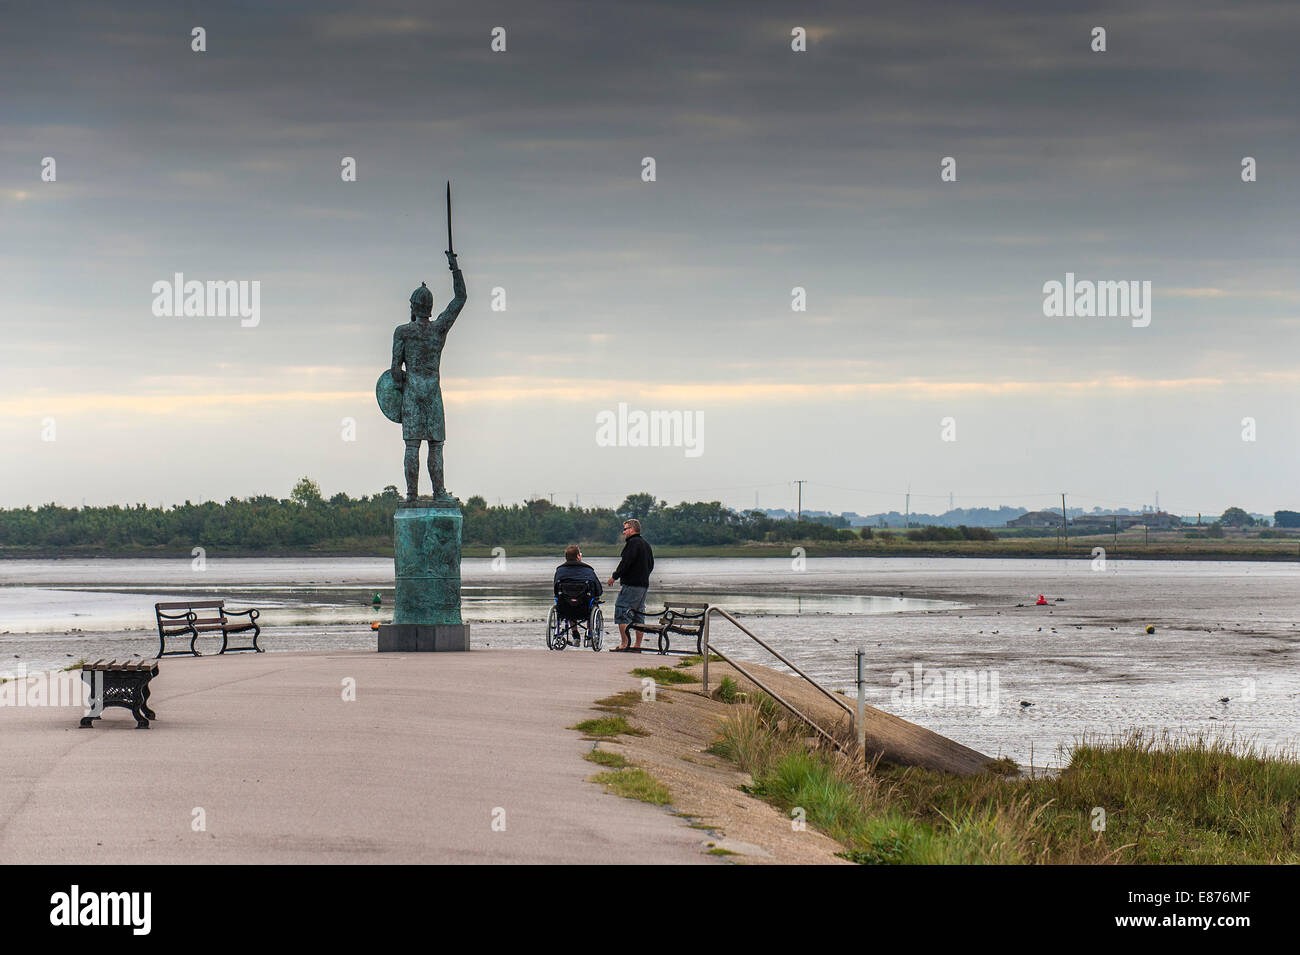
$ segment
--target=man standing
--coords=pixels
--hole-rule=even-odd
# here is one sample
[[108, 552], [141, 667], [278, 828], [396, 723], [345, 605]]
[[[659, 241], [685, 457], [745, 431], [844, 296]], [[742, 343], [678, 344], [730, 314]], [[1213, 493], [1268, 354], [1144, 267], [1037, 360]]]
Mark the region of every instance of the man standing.
[[642, 632], [636, 631], [636, 647], [630, 647], [628, 626], [633, 623], [644, 623], [644, 606], [654, 562], [652, 549], [641, 535], [641, 523], [635, 519], [629, 519], [623, 523], [622, 533], [625, 543], [620, 563], [607, 582], [612, 587], [617, 579], [621, 584], [615, 604], [615, 621], [618, 625], [620, 634], [620, 646], [613, 652], [641, 652]]

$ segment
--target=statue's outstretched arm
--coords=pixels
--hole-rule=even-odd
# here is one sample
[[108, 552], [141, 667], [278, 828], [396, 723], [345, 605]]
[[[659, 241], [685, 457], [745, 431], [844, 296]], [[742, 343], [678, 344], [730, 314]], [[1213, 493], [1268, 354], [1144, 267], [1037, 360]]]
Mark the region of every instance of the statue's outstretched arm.
[[453, 277], [453, 285], [454, 297], [447, 307], [438, 317], [438, 322], [444, 322], [448, 328], [453, 324], [467, 301], [467, 294], [462, 271], [458, 267], [454, 253], [448, 253], [449, 262]]

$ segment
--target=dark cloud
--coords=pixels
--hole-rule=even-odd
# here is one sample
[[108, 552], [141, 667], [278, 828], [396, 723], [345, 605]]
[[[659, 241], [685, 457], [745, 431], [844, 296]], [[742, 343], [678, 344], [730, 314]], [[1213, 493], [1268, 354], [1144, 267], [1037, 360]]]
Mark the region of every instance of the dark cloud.
[[[0, 301], [13, 354], [62, 340], [89, 386], [135, 390], [151, 366], [185, 361], [195, 350], [273, 381], [289, 353], [296, 364], [354, 370], [364, 389], [411, 286], [442, 281], [442, 180], [455, 180], [458, 236], [479, 318], [460, 331], [459, 373], [483, 378], [524, 369], [543, 376], [561, 355], [619, 375], [617, 356], [634, 346], [645, 369], [669, 366], [694, 379], [818, 381], [829, 367], [849, 385], [916, 375], [947, 380], [1036, 380], [1067, 368], [1072, 379], [1118, 374], [1165, 379], [1289, 370], [1296, 342], [1297, 46], [1300, 8], [1284, 3], [1166, 2], [1064, 8], [1038, 3], [480, 3], [438, 7], [422, 3], [33, 5], [8, 11], [0, 37], [0, 262], [11, 279]], [[174, 273], [262, 280], [267, 319], [254, 337], [214, 326], [162, 325], [148, 313], [150, 283]], [[1151, 280], [1157, 292], [1152, 327], [1045, 320], [1040, 287], [1072, 270], [1081, 277]], [[1259, 159], [1260, 182], [1242, 184], [1238, 165], [1245, 154]], [[486, 312], [487, 290], [507, 288], [509, 312]], [[58, 158], [59, 183], [39, 183], [39, 158]], [[940, 157], [957, 157], [958, 183], [939, 183]], [[339, 182], [341, 157], [358, 158], [360, 182]], [[22, 367], [9, 380], [18, 391], [39, 385], [40, 375]], [[809, 29], [809, 52], [789, 51], [792, 26]], [[792, 286], [808, 288], [809, 312], [790, 313]], [[207, 28], [208, 53], [190, 52], [191, 27]], [[1089, 51], [1091, 27], [1108, 29], [1108, 52]], [[507, 28], [508, 53], [488, 49], [492, 27]], [[656, 157], [658, 182], [640, 182], [641, 157]]]

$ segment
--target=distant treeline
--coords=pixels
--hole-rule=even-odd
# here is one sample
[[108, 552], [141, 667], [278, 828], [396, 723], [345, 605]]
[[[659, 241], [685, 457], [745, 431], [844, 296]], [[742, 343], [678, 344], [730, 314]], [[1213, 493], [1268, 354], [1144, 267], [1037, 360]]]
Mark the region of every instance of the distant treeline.
[[[322, 551], [336, 553], [379, 553], [391, 546], [392, 517], [401, 497], [391, 484], [378, 494], [353, 498], [341, 492], [325, 500], [316, 482], [303, 477], [286, 500], [263, 496], [162, 508], [143, 505], [70, 508], [54, 505], [0, 510], [0, 548], [11, 555], [17, 552], [190, 550], [197, 546], [247, 552]], [[995, 534], [985, 527], [915, 526], [905, 530], [847, 528], [843, 516], [820, 515], [798, 521], [756, 510], [736, 511], [717, 502], [684, 502], [672, 506], [646, 492], [629, 495], [618, 508], [558, 506], [543, 498], [506, 506], [489, 506], [482, 496], [471, 496], [463, 505], [463, 539], [466, 544], [487, 547], [529, 545], [562, 546], [572, 543], [618, 545], [622, 521], [633, 516], [642, 521], [647, 538], [654, 544], [711, 547], [757, 543], [878, 541], [883, 544], [982, 541], [1051, 535], [1060, 531], [1018, 528]], [[1243, 510], [1233, 506], [1211, 525], [1182, 529], [1187, 538], [1223, 538], [1225, 526], [1239, 532], [1258, 523]], [[1275, 528], [1300, 528], [1300, 512], [1282, 510], [1275, 513]], [[1287, 530], [1263, 529], [1258, 537], [1286, 536]]]
[[[117, 550], [143, 548], [189, 549], [198, 546], [253, 551], [292, 549], [344, 550], [391, 538], [393, 512], [400, 500], [398, 489], [390, 485], [377, 495], [353, 498], [342, 492], [325, 500], [316, 482], [304, 477], [286, 500], [265, 496], [197, 504], [189, 502], [166, 509], [143, 505], [70, 508], [49, 504], [34, 508], [0, 509], [0, 546], [8, 548]], [[641, 520], [646, 534], [654, 543], [680, 545], [718, 545], [762, 541], [836, 541], [861, 539], [858, 533], [816, 521], [777, 520], [756, 511], [740, 513], [713, 501], [669, 505], [647, 493], [632, 494], [617, 508], [558, 506], [542, 498], [519, 505], [489, 506], [482, 496], [472, 496], [463, 504], [463, 538], [466, 543], [497, 545], [619, 542], [622, 520], [632, 516]]]

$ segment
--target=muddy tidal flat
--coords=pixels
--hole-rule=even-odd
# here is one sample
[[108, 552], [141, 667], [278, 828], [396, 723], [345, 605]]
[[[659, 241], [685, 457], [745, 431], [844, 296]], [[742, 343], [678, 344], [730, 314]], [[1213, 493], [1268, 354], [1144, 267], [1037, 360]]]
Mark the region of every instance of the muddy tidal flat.
[[[647, 610], [673, 599], [708, 600], [736, 614], [752, 630], [829, 687], [855, 692], [855, 649], [863, 647], [868, 702], [985, 752], [1040, 766], [1059, 766], [1064, 748], [1084, 734], [1106, 736], [1132, 728], [1229, 734], [1272, 750], [1294, 748], [1300, 738], [1300, 563], [1142, 561], [1030, 560], [963, 558], [845, 558], [793, 559], [682, 558], [657, 561]], [[235, 609], [254, 605], [262, 611], [263, 645], [269, 651], [375, 648], [370, 623], [392, 616], [392, 562], [373, 558], [208, 559], [200, 571], [189, 560], [129, 559], [0, 560], [0, 673], [17, 674], [60, 668], [78, 660], [156, 654], [153, 602], [220, 597]], [[476, 645], [541, 652], [554, 560], [518, 558], [463, 562], [464, 611]], [[730, 625], [715, 619], [713, 641], [742, 660], [775, 662]], [[576, 668], [590, 651], [564, 650]], [[595, 559], [597, 572], [606, 577], [615, 561]], [[220, 642], [205, 637], [199, 648], [211, 653]]]

